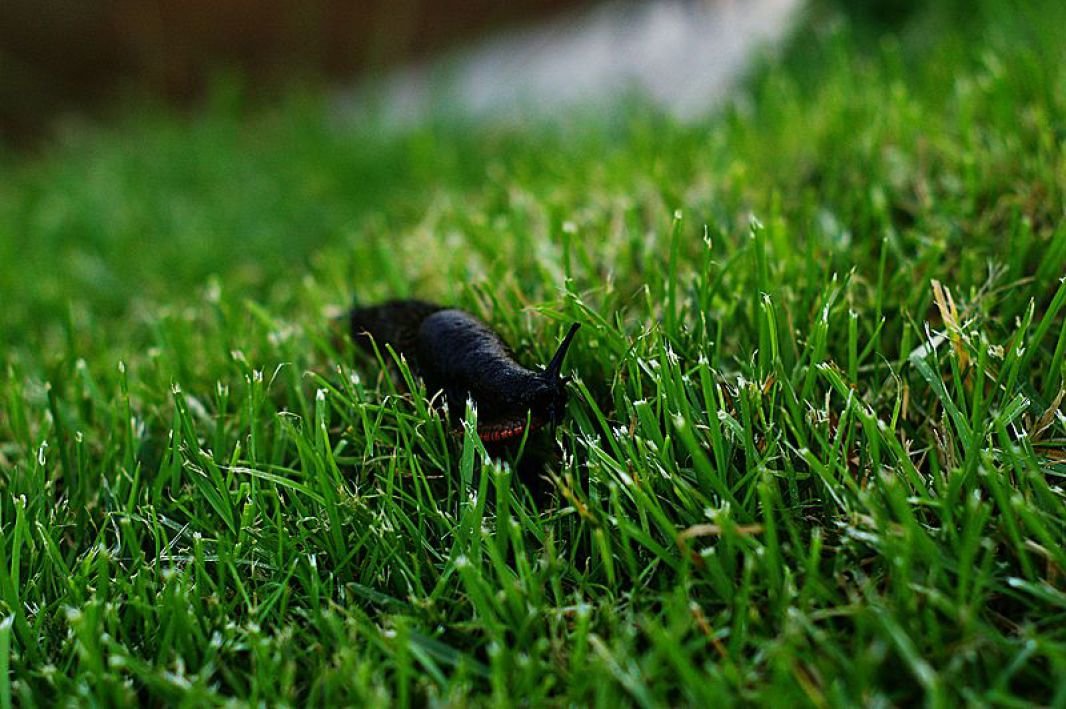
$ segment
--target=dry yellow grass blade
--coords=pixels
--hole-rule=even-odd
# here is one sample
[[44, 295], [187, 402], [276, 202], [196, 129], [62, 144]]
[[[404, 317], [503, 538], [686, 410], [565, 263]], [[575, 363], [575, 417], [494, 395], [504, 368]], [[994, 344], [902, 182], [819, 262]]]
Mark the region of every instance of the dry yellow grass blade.
[[948, 336], [959, 359], [960, 367], [963, 371], [969, 366], [969, 356], [963, 342], [962, 331], [959, 313], [949, 288], [944, 287], [939, 280], [933, 279], [931, 283], [935, 301], [945, 326]]

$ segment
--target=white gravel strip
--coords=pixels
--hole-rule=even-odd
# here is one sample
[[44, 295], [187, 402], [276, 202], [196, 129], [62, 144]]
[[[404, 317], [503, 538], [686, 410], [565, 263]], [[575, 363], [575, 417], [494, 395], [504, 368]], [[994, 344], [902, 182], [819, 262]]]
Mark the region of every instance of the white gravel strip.
[[521, 31], [494, 36], [459, 52], [425, 64], [400, 69], [372, 85], [364, 83], [338, 97], [339, 115], [354, 118], [370, 109], [397, 127], [415, 124], [432, 113], [498, 121], [522, 120], [559, 115], [566, 108], [604, 108], [640, 92], [680, 119], [694, 119], [706, 114], [726, 97], [760, 51], [784, 38], [803, 0], [616, 0]]

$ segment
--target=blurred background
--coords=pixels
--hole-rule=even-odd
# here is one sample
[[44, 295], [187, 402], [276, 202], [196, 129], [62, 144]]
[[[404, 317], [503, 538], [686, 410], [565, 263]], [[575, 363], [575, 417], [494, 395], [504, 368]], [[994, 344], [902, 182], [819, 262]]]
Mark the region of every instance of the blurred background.
[[[0, 269], [0, 343], [57, 322], [76, 322], [75, 309], [121, 319], [144, 302], [165, 302], [216, 274], [253, 299], [304, 276], [327, 245], [359, 258], [381, 277], [359, 286], [362, 296], [443, 290], [485, 274], [477, 258], [448, 259], [449, 273], [409, 230], [425, 227], [441, 247], [484, 230], [494, 250], [500, 224], [525, 218], [508, 184], [508, 170], [540, 176], [554, 186], [576, 178], [574, 150], [597, 156], [583, 167], [594, 172], [609, 149], [623, 165], [656, 164], [665, 147], [660, 127], [679, 120], [672, 149], [688, 157], [704, 139], [707, 113], [734, 103], [735, 115], [758, 133], [750, 108], [776, 63], [761, 59], [769, 51], [791, 56], [788, 80], [821, 82], [820, 63], [855, 57], [810, 34], [845, 27], [856, 47], [875, 48], [898, 27], [945, 27], [911, 20], [947, 9], [952, 28], [972, 13], [956, 0], [613, 0], [77, 0], [0, 0], [0, 262], [19, 266]], [[494, 221], [478, 222], [449, 204], [448, 196], [483, 191]], [[393, 242], [411, 243], [403, 273], [390, 268]], [[910, 31], [900, 55], [920, 57], [921, 34]], [[764, 112], [765, 121], [786, 115], [795, 108], [786, 102]], [[733, 90], [747, 75], [755, 79], [746, 93]], [[346, 297], [350, 273], [334, 289]], [[553, 213], [548, 223], [556, 230], [564, 217]], [[774, 152], [768, 171], [782, 170]], [[800, 178], [818, 177], [801, 165]]]
[[[593, 90], [612, 93], [636, 83], [681, 113], [697, 112], [739, 69], [753, 45], [781, 36], [800, 0], [616, 0], [599, 3], [588, 0], [214, 0], [3, 0], [0, 4], [0, 139], [9, 146], [31, 142], [47, 132], [56, 119], [71, 115], [97, 115], [120, 102], [147, 98], [177, 106], [195, 106], [219, 77], [235, 78], [249, 96], [269, 99], [295, 83], [308, 88], [363, 86], [367, 77], [387, 77], [380, 90], [389, 110], [401, 114], [419, 109], [439, 72], [431, 58], [450, 55], [453, 84], [462, 104], [473, 112], [496, 111], [519, 91], [527, 93], [537, 105], [544, 97], [568, 102]], [[890, 23], [920, 4], [911, 0], [864, 0], [837, 4], [844, 12]], [[349, 106], [366, 95], [357, 91], [348, 93]], [[394, 77], [392, 69], [406, 67]]]

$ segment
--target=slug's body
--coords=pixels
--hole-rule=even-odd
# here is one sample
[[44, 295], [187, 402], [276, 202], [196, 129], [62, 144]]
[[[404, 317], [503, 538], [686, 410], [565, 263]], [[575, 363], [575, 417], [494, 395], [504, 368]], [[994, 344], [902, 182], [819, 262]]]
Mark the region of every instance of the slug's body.
[[486, 443], [503, 444], [520, 440], [524, 434], [560, 422], [565, 409], [567, 379], [559, 376], [563, 360], [579, 325], [573, 325], [550, 363], [541, 371], [530, 370], [516, 363], [507, 344], [484, 323], [468, 313], [419, 301], [393, 301], [377, 306], [353, 309], [350, 316], [351, 331], [356, 343], [372, 347], [371, 340], [382, 346], [387, 343], [407, 358], [424, 380], [431, 396], [443, 391], [453, 420], [457, 420], [464, 412], [467, 399], [471, 399], [477, 404], [479, 437]]

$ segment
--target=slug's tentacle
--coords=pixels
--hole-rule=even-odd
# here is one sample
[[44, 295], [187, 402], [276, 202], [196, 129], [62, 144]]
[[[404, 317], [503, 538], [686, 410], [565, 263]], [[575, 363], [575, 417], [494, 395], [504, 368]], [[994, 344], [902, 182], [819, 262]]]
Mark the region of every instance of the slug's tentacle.
[[580, 327], [580, 323], [573, 323], [567, 333], [559, 347], [549, 363], [545, 368], [545, 374], [550, 378], [555, 379], [559, 379], [562, 365], [568, 350], [576, 334]]

